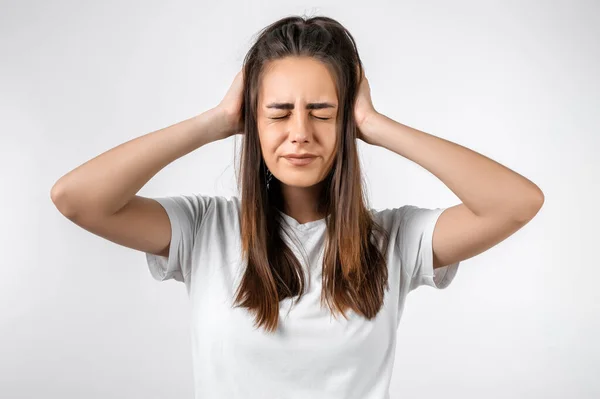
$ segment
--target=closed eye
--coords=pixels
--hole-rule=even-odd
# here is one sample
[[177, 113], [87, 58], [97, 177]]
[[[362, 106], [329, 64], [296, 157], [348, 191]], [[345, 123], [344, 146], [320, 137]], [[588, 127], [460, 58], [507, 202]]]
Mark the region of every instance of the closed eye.
[[[272, 117], [268, 119], [271, 119], [275, 120], [284, 119], [286, 118], [290, 115], [284, 115], [286, 116], [278, 117]], [[329, 118], [317, 117], [313, 115], [314, 118], [321, 120], [329, 120], [332, 118]]]

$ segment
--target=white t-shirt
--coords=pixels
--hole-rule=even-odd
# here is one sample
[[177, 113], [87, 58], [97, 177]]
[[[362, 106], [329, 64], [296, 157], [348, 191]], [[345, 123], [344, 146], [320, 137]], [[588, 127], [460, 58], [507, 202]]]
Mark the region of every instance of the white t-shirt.
[[307, 272], [307, 291], [301, 300], [287, 298], [280, 302], [279, 330], [270, 334], [254, 327], [254, 316], [244, 308], [233, 308], [235, 292], [243, 274], [239, 218], [240, 202], [239, 197], [180, 195], [169, 197], [155, 198], [166, 210], [171, 222], [172, 234], [169, 256], [165, 257], [145, 253], [152, 276], [159, 281], [174, 279], [185, 284], [191, 305], [191, 338], [195, 397], [205, 399], [384, 399], [389, 398], [389, 387], [394, 361], [397, 330], [407, 294], [422, 284], [442, 289], [448, 286], [455, 276], [459, 263], [433, 270], [432, 237], [435, 223], [445, 208], [430, 209], [407, 205], [399, 208], [371, 211], [376, 221], [390, 233], [388, 254], [389, 282], [390, 289], [385, 294], [383, 307], [374, 319], [369, 320], [350, 310], [346, 311], [347, 319], [340, 315], [333, 316], [328, 306], [320, 306], [321, 278], [326, 219], [301, 224], [290, 216], [282, 213], [287, 224], [283, 227], [297, 236], [304, 250], [282, 235]]

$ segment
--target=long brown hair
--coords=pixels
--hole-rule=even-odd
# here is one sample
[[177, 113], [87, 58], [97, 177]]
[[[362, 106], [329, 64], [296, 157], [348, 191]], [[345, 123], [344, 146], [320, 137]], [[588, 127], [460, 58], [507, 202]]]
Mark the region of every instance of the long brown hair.
[[241, 111], [244, 122], [244, 131], [237, 186], [241, 188], [241, 221], [242, 253], [247, 265], [235, 298], [236, 306], [244, 307], [255, 314], [255, 327], [264, 327], [270, 333], [277, 329], [279, 318], [279, 302], [286, 298], [304, 295], [305, 277], [301, 264], [283, 239], [280, 227], [283, 222], [277, 210], [284, 210], [279, 181], [271, 175], [267, 183], [267, 169], [261, 151], [257, 123], [258, 92], [265, 63], [290, 56], [304, 56], [313, 57], [326, 65], [334, 76], [339, 102], [336, 131], [337, 137], [335, 161], [324, 181], [318, 209], [328, 215], [326, 239], [323, 261], [321, 306], [325, 300], [333, 313], [337, 311], [346, 317], [345, 311], [349, 308], [369, 319], [374, 318], [382, 306], [385, 292], [388, 288], [388, 275], [385, 254], [379, 250], [375, 234], [380, 233], [382, 248], [387, 248], [389, 237], [386, 231], [374, 221], [367, 208], [356, 142], [357, 130], [353, 112], [362, 66], [353, 36], [336, 20], [322, 16], [308, 18], [293, 16], [283, 18], [264, 28], [246, 55], [244, 61], [244, 97]]

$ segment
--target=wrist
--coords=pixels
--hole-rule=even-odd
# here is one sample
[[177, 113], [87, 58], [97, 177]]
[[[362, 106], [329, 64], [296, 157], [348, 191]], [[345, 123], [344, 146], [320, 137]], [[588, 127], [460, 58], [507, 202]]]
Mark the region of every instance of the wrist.
[[226, 129], [225, 129], [221, 112], [218, 110], [213, 108], [205, 111], [190, 118], [189, 122], [191, 122], [193, 134], [196, 139], [199, 140], [199, 144], [202, 145], [219, 140], [226, 137], [225, 133]]
[[223, 139], [228, 137], [231, 135], [232, 127], [230, 126], [229, 119], [227, 112], [218, 107], [214, 107], [194, 117], [197, 126], [202, 126], [212, 141]]
[[368, 114], [364, 116], [362, 123], [358, 127], [358, 128], [362, 134], [364, 140], [369, 144], [373, 145], [377, 145], [376, 140], [376, 136], [378, 129], [379, 122], [384, 116], [376, 111]]

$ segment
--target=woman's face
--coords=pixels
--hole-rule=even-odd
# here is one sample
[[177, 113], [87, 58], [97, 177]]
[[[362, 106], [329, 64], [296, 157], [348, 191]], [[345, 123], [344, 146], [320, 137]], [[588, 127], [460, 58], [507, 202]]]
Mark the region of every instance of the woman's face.
[[[334, 81], [325, 65], [313, 58], [305, 57], [288, 57], [272, 61], [268, 64], [259, 90], [257, 120], [261, 149], [266, 165], [274, 176], [284, 185], [295, 187], [310, 187], [322, 181], [327, 175], [333, 163], [336, 143], [336, 118], [338, 111], [338, 100]], [[312, 154], [314, 158], [295, 161], [284, 157], [291, 154]]]

